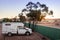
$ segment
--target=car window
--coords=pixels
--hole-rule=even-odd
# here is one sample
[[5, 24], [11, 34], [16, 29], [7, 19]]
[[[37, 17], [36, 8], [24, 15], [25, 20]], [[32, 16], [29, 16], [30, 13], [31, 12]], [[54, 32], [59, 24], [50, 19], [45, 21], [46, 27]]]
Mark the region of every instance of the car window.
[[18, 26], [19, 29], [25, 29], [21, 26]]
[[6, 26], [10, 26], [12, 24], [5, 24]]

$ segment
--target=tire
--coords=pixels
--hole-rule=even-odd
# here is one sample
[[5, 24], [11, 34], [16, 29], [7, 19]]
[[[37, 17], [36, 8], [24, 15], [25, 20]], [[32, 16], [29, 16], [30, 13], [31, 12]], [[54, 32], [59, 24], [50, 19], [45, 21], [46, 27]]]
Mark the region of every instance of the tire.
[[8, 33], [9, 38], [11, 36], [13, 35], [10, 33]]
[[26, 35], [29, 36], [31, 34], [28, 32], [26, 32]]

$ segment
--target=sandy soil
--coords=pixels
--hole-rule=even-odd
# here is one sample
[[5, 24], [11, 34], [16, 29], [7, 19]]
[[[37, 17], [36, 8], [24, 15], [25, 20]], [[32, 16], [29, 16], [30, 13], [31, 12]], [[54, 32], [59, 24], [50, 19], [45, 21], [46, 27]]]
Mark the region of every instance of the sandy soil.
[[60, 23], [59, 25], [55, 23], [37, 23], [37, 25], [40, 25], [53, 28], [57, 28], [60, 29]]

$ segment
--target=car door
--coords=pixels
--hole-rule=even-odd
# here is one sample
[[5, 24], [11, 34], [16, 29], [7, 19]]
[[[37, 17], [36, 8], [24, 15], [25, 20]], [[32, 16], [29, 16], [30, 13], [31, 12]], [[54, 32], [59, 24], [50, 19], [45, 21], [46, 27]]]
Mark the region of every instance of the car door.
[[23, 28], [18, 28], [18, 34], [25, 34], [26, 30]]

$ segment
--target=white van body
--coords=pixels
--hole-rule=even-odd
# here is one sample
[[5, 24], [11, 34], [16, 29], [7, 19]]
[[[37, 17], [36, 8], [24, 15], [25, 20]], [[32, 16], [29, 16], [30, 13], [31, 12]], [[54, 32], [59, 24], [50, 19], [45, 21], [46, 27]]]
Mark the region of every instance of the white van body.
[[30, 35], [32, 32], [32, 30], [30, 28], [24, 27], [24, 24], [20, 22], [3, 22], [2, 25], [2, 34], [8, 34], [9, 35], [14, 34], [18, 34], [16, 33], [21, 34], [26, 34], [26, 32], [28, 36], [28, 32]]
[[2, 34], [8, 34], [9, 32], [15, 34], [17, 33], [17, 27], [20, 26], [21, 26], [23, 29], [24, 25], [23, 23], [15, 22], [3, 22], [2, 25]]

